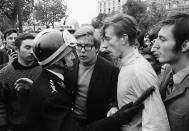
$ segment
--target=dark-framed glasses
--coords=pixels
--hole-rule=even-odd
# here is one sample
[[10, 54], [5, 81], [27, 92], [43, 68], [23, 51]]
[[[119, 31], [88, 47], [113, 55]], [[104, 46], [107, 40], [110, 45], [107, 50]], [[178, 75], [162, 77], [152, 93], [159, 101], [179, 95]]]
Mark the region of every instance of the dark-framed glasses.
[[81, 44], [77, 44], [76, 47], [76, 49], [81, 51], [83, 47], [85, 51], [91, 51], [93, 46], [95, 45], [87, 44], [83, 45]]

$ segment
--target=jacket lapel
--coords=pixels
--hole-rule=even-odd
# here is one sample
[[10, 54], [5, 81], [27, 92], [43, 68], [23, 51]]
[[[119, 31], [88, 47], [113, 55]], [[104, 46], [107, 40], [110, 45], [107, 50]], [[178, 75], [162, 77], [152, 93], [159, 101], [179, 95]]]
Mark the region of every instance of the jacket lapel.
[[102, 65], [101, 67], [101, 59], [98, 55], [96, 63], [94, 67], [94, 68], [90, 82], [88, 91], [88, 95], [90, 93], [90, 89], [97, 84], [95, 83], [98, 82], [99, 84], [100, 80], [99, 82], [100, 78], [99, 80], [100, 77]]
[[189, 88], [189, 75], [185, 76], [187, 77], [182, 81], [183, 82], [174, 88], [176, 88], [169, 96], [168, 94], [167, 98], [163, 101], [166, 102], [177, 97], [181, 95], [185, 92], [186, 88]]
[[73, 82], [74, 86], [73, 84], [74, 89], [77, 89], [78, 76], [79, 68], [79, 60], [77, 60], [75, 65], [75, 69], [74, 67], [72, 74], [73, 73], [72, 77], [73, 75]]
[[164, 73], [164, 75], [160, 84], [159, 87], [160, 93], [163, 101], [166, 97], [166, 91], [168, 84], [170, 76], [171, 70], [172, 69], [168, 67]]

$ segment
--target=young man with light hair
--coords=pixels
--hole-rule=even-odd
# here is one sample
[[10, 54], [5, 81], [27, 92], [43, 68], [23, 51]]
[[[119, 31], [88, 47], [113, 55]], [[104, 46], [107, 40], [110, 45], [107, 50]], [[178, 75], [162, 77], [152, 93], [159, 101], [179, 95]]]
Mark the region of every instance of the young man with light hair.
[[108, 49], [117, 57], [121, 58], [122, 66], [119, 74], [118, 81], [117, 95], [118, 103], [120, 109], [123, 105], [136, 100], [139, 96], [141, 94], [147, 89], [152, 86], [155, 86], [156, 90], [144, 103], [145, 107], [141, 114], [130, 123], [123, 128], [124, 131], [169, 131], [169, 125], [165, 108], [163, 103], [159, 92], [157, 80], [158, 78], [151, 65], [138, 51], [136, 47], [137, 38], [138, 34], [138, 27], [135, 19], [129, 15], [123, 14], [116, 14], [106, 20], [104, 25], [102, 28], [102, 36], [105, 41], [108, 42]]

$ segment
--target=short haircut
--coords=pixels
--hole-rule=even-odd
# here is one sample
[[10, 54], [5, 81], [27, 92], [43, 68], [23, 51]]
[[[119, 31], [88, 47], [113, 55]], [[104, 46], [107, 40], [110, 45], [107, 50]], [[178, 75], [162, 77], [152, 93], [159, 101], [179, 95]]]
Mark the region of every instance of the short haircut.
[[171, 16], [170, 16], [165, 20], [160, 22], [160, 23], [162, 27], [165, 26], [169, 26], [173, 25], [174, 26], [172, 31], [174, 39], [175, 39], [176, 43], [175, 48], [174, 46], [174, 51], [177, 52], [179, 52], [181, 49], [183, 42], [187, 41], [188, 39], [189, 41], [189, 14], [183, 13], [179, 13], [175, 14]]
[[161, 28], [161, 25], [159, 24], [157, 24], [153, 26], [148, 32], [149, 36], [149, 40], [152, 41], [158, 37], [158, 34]]
[[128, 40], [130, 45], [136, 45], [137, 41], [137, 37], [139, 34], [139, 30], [136, 20], [131, 16], [124, 14], [123, 14], [119, 13], [121, 14], [116, 14], [112, 16], [107, 18], [104, 22], [104, 24], [102, 28], [101, 34], [102, 38], [105, 38], [105, 29], [110, 26], [113, 26], [115, 31], [115, 33], [118, 37], [122, 37], [124, 34], [128, 35]]
[[75, 38], [77, 39], [81, 37], [89, 37], [87, 38], [92, 39], [93, 43], [94, 43], [94, 47], [97, 49], [101, 48], [100, 47], [100, 36], [99, 38], [97, 33], [96, 35], [97, 31], [91, 26], [84, 26], [80, 28], [74, 33]]
[[11, 35], [12, 33], [16, 33], [17, 34], [18, 33], [16, 29], [12, 28], [8, 29], [7, 29], [4, 34], [4, 38], [6, 41], [7, 36]]
[[31, 34], [27, 33], [23, 33], [25, 34], [22, 34], [16, 38], [15, 42], [15, 46], [19, 49], [23, 40], [31, 39], [32, 41], [35, 37]]

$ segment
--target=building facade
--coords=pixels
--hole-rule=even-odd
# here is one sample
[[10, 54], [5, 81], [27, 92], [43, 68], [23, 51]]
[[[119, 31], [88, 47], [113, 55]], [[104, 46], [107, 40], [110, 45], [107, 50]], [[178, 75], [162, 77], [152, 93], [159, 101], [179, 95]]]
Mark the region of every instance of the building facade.
[[122, 5], [126, 3], [128, 1], [126, 0], [99, 0], [98, 3], [98, 13], [102, 13], [109, 14], [113, 12], [122, 12]]
[[[153, 3], [153, 2], [157, 3], [157, 7], [160, 6], [160, 8], [165, 8], [168, 12], [168, 14], [171, 14], [177, 12], [184, 12], [189, 13], [189, 0], [142, 0], [140, 1], [144, 1], [148, 3], [149, 4]], [[112, 14], [110, 13], [114, 12], [122, 12], [122, 6], [128, 1], [126, 0], [99, 0], [98, 3], [98, 13]]]
[[189, 13], [189, 0], [145, 0], [149, 2], [147, 3], [151, 3], [154, 2], [158, 4], [156, 5], [160, 5], [164, 7], [168, 12], [168, 14], [170, 14], [178, 12], [184, 12]]

